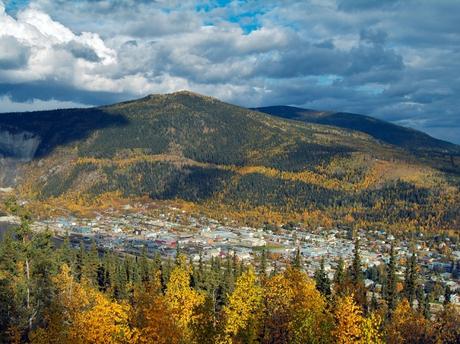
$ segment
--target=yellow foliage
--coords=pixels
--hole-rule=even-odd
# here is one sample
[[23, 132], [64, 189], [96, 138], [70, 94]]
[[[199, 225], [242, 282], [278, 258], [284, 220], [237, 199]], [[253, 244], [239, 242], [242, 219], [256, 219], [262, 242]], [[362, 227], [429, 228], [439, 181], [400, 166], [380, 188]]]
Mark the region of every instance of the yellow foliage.
[[336, 326], [334, 332], [336, 343], [341, 344], [359, 343], [363, 335], [363, 324], [364, 320], [361, 309], [354, 301], [353, 296], [348, 295], [338, 299], [338, 300], [335, 312]]
[[266, 333], [264, 334], [266, 341], [297, 343], [314, 342], [321, 339], [325, 343], [330, 337], [329, 333], [331, 325], [331, 321], [330, 316], [326, 309], [326, 301], [322, 295], [318, 292], [313, 281], [306, 276], [306, 274], [298, 270], [290, 268], [283, 273], [275, 275], [268, 280], [265, 289], [265, 295], [266, 315], [264, 327]]
[[48, 325], [46, 329], [37, 329], [31, 336], [31, 343], [66, 343], [81, 344], [92, 343], [101, 344], [130, 343], [134, 338], [134, 333], [130, 328], [128, 322], [129, 307], [110, 300], [104, 295], [88, 286], [84, 286], [74, 281], [67, 265], [63, 265], [60, 273], [53, 279], [57, 289], [57, 295], [54, 304], [49, 310], [47, 317]]
[[424, 338], [429, 334], [428, 321], [421, 315], [415, 312], [411, 307], [407, 299], [403, 299], [397, 306], [393, 314], [392, 318], [387, 327], [387, 342], [396, 344], [399, 343], [418, 343], [423, 342]]
[[190, 337], [190, 324], [197, 319], [195, 312], [197, 307], [203, 304], [205, 300], [205, 296], [193, 289], [190, 285], [190, 267], [188, 267], [185, 261], [185, 256], [179, 257], [180, 263], [178, 266], [173, 269], [167, 287], [165, 297], [165, 302], [171, 313], [171, 315], [177, 325], [183, 332], [185, 338]]
[[362, 324], [362, 337], [360, 343], [365, 344], [383, 344], [383, 336], [380, 328], [382, 325], [382, 319], [377, 313], [372, 313], [367, 317], [363, 319]]
[[256, 333], [262, 313], [263, 299], [263, 289], [257, 282], [257, 277], [252, 267], [251, 267], [240, 276], [236, 282], [235, 289], [229, 297], [227, 305], [224, 306], [223, 311], [225, 319], [224, 337], [223, 342], [238, 342], [239, 337], [244, 337], [248, 341]]

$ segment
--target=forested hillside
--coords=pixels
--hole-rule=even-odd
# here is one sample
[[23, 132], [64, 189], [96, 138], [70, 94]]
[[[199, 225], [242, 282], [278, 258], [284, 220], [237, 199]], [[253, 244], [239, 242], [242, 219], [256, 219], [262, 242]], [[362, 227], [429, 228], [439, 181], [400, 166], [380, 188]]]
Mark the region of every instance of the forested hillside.
[[[400, 145], [391, 144], [362, 132], [325, 125], [282, 119], [221, 102], [216, 99], [183, 91], [165, 95], [154, 95], [138, 100], [92, 109], [51, 111], [0, 115], [0, 131], [23, 133], [40, 141], [31, 161], [22, 165], [22, 178], [17, 186], [22, 196], [44, 202], [50, 199], [65, 202], [90, 203], [107, 194], [126, 198], [147, 196], [158, 200], [183, 200], [220, 214], [230, 214], [255, 221], [277, 221], [282, 213], [284, 220], [306, 221], [318, 225], [330, 225], [344, 221], [355, 226], [385, 226], [395, 230], [457, 230], [460, 225], [460, 208], [459, 179], [455, 169], [440, 167]], [[13, 160], [16, 150], [10, 148], [6, 155]]]
[[422, 132], [397, 125], [368, 116], [357, 114], [341, 112], [324, 112], [288, 106], [271, 106], [267, 107], [256, 108], [255, 110], [283, 118], [289, 119], [306, 123], [314, 123], [328, 125], [357, 131], [365, 133], [380, 141], [402, 148], [414, 154], [428, 164], [447, 171], [458, 173], [460, 166], [460, 146], [434, 138]]

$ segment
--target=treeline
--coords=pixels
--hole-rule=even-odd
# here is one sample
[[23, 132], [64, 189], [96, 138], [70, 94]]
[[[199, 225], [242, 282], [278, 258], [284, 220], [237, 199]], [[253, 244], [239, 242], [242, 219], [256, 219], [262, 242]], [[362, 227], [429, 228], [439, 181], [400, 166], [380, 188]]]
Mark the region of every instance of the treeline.
[[58, 343], [401, 343], [458, 343], [460, 339], [460, 313], [450, 302], [447, 289], [444, 309], [436, 315], [431, 314], [429, 295], [416, 296], [420, 281], [415, 254], [408, 261], [402, 290], [396, 275], [396, 261], [393, 253], [386, 267], [384, 289], [381, 296], [366, 290], [357, 241], [353, 261], [348, 267], [341, 261], [332, 281], [328, 278], [322, 263], [312, 280], [302, 271], [303, 259], [298, 249], [285, 269], [279, 269], [276, 263], [269, 267], [268, 251], [262, 250], [254, 264], [247, 264], [231, 254], [223, 259], [189, 261], [178, 247], [177, 258], [163, 260], [158, 256], [149, 259], [145, 253], [138, 257], [99, 252], [94, 244], [87, 248], [72, 249], [67, 241], [58, 248], [54, 247], [50, 233], [32, 233], [29, 227], [31, 218], [19, 208], [13, 208], [22, 218], [22, 224], [7, 234], [0, 245], [0, 338], [1, 342]]

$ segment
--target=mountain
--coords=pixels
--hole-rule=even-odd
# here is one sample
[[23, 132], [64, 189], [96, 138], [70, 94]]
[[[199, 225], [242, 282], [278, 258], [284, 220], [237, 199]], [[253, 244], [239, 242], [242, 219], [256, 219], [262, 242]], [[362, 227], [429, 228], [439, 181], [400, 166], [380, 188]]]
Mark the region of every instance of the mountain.
[[457, 167], [454, 162], [454, 157], [460, 157], [460, 146], [434, 138], [425, 133], [412, 129], [397, 125], [368, 116], [358, 114], [341, 112], [324, 112], [289, 106], [271, 106], [256, 108], [254, 110], [287, 119], [309, 123], [313, 123], [333, 126], [362, 132], [367, 134], [378, 140], [407, 150], [421, 158], [425, 158], [426, 162], [438, 166], [440, 162], [446, 171], [456, 170]]
[[217, 216], [236, 216], [246, 221], [263, 222], [303, 221], [314, 225], [330, 225], [344, 222], [358, 226], [387, 226], [397, 229], [423, 228], [427, 230], [456, 229], [459, 225], [459, 181], [454, 169], [448, 173], [432, 166], [403, 146], [388, 143], [362, 132], [333, 126], [285, 119], [225, 103], [213, 98], [183, 91], [164, 95], [153, 95], [137, 100], [96, 108], [0, 114], [0, 187], [15, 183], [20, 196], [45, 203], [52, 202], [96, 203], [107, 196], [123, 198], [146, 197], [157, 200], [172, 200], [191, 204], [204, 211], [212, 211]]

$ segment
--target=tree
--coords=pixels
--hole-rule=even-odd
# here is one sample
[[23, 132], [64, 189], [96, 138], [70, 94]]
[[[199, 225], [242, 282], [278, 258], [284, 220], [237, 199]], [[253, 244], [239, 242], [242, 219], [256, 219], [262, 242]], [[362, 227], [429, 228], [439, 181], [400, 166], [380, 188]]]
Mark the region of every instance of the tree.
[[411, 307], [407, 299], [404, 299], [398, 303], [392, 315], [391, 321], [388, 322], [386, 330], [387, 336], [387, 343], [391, 344], [408, 343], [426, 343], [432, 337], [432, 333], [430, 331], [430, 323], [420, 314], [415, 312]]
[[181, 255], [177, 258], [178, 265], [172, 270], [170, 278], [166, 288], [165, 299], [166, 304], [175, 323], [182, 333], [182, 337], [187, 341], [191, 336], [191, 332], [190, 327], [191, 323], [195, 321], [196, 317], [196, 308], [203, 304], [205, 300], [205, 298], [203, 294], [191, 288], [190, 283], [190, 267], [186, 265], [186, 260], [185, 256]]
[[422, 312], [425, 319], [430, 320], [431, 318], [431, 309], [430, 305], [431, 299], [431, 295], [428, 293], [426, 293], [423, 302], [423, 312]]
[[354, 254], [353, 258], [352, 263], [349, 270], [349, 280], [351, 284], [351, 288], [356, 302], [365, 310], [367, 309], [367, 294], [366, 289], [364, 283], [364, 275], [362, 270], [362, 266], [360, 254], [359, 242], [359, 238], [356, 238], [354, 246]]
[[264, 276], [266, 275], [267, 265], [267, 251], [266, 247], [263, 247], [260, 255], [259, 272], [259, 274]]
[[322, 258], [320, 264], [320, 269], [316, 270], [314, 275], [316, 283], [316, 288], [320, 291], [323, 296], [329, 297], [331, 294], [331, 283], [329, 278], [325, 270], [324, 263], [324, 258]]
[[445, 288], [444, 299], [444, 303], [443, 301], [444, 306], [448, 305], [450, 303], [451, 299], [452, 292], [451, 291], [450, 287], [447, 285]]
[[134, 294], [133, 311], [131, 314], [130, 320], [132, 327], [136, 328], [138, 332], [136, 344], [142, 344], [156, 343], [163, 344], [175, 344], [181, 341], [182, 332], [172, 315], [172, 311], [167, 305], [165, 297], [162, 292], [161, 277], [159, 269], [151, 278], [148, 282], [144, 283], [143, 288], [136, 289]]
[[396, 266], [393, 242], [391, 245], [389, 262], [387, 265], [387, 284], [385, 289], [386, 295], [386, 301], [388, 306], [389, 312], [389, 316], [393, 312], [396, 306], [397, 302], [397, 285]]
[[345, 269], [344, 262], [342, 258], [340, 258], [337, 265], [333, 280], [334, 284], [335, 291], [337, 295], [341, 296], [345, 295]]
[[460, 343], [460, 313], [457, 307], [451, 304], [447, 304], [444, 308], [439, 315], [434, 325], [435, 331], [436, 343], [442, 343], [449, 344]]
[[235, 289], [229, 297], [227, 305], [223, 306], [224, 324], [223, 341], [230, 342], [234, 340], [240, 340], [246, 343], [250, 343], [254, 342], [257, 334], [262, 313], [263, 299], [263, 289], [258, 284], [256, 275], [252, 267], [251, 267], [239, 277], [236, 282]]
[[412, 308], [413, 304], [416, 297], [417, 282], [416, 278], [417, 274], [417, 270], [416, 257], [415, 252], [413, 252], [410, 259], [407, 260], [406, 268], [405, 272], [404, 289], [404, 295], [408, 300]]
[[384, 343], [383, 339], [383, 335], [381, 330], [382, 322], [383, 324], [381, 317], [376, 313], [371, 313], [369, 316], [363, 319], [361, 327], [362, 327], [362, 335], [360, 343], [365, 344], [380, 344]]
[[359, 247], [359, 238], [356, 238], [354, 246], [354, 254], [352, 263], [350, 271], [351, 281], [355, 286], [360, 284], [363, 283], [364, 278], [363, 274]]
[[[85, 279], [85, 281], [93, 286], [98, 285], [98, 277], [99, 261], [98, 250], [95, 241], [93, 240], [90, 247], [89, 251], [82, 253], [82, 261], [81, 278]], [[84, 250], [83, 244], [80, 248]]]
[[288, 268], [285, 272], [272, 276], [267, 282], [265, 286], [265, 313], [262, 338], [264, 343], [306, 343], [327, 342], [330, 338], [330, 333], [332, 325], [332, 319], [327, 309], [326, 299], [320, 294], [312, 280], [306, 276], [306, 274], [294, 268]]
[[131, 343], [133, 334], [128, 323], [129, 306], [111, 301], [105, 296], [89, 286], [83, 286], [74, 280], [67, 265], [63, 265], [60, 274], [53, 279], [57, 289], [57, 294], [52, 306], [49, 307], [47, 314], [47, 326], [38, 329], [31, 333], [31, 343], [108, 343]]
[[362, 316], [362, 309], [356, 304], [352, 295], [339, 298], [336, 307], [334, 314], [336, 325], [333, 332], [336, 343], [341, 344], [356, 343], [360, 341], [363, 335], [363, 323], [364, 319]]
[[291, 263], [294, 268], [301, 269], [302, 267], [302, 259], [300, 249], [300, 247], [297, 247], [296, 250], [295, 254], [293, 258], [292, 263]]

